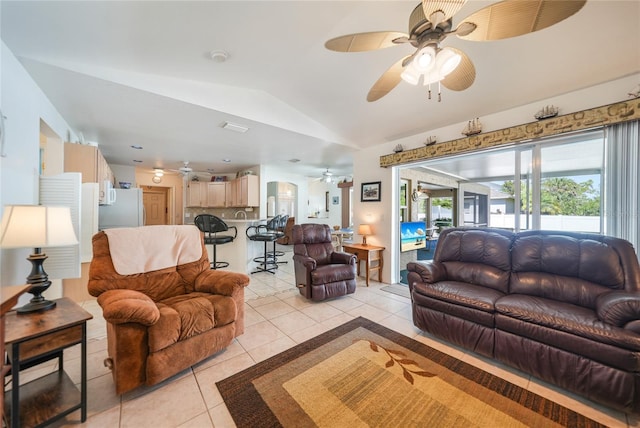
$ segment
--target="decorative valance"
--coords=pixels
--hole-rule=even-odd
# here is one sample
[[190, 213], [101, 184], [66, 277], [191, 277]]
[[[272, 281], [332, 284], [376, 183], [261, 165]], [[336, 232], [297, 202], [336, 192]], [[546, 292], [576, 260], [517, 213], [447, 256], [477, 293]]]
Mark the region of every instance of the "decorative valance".
[[640, 119], [640, 97], [630, 100], [616, 103], [541, 120], [498, 130], [474, 135], [445, 142], [381, 156], [380, 167], [390, 167], [458, 154], [467, 153], [544, 137], [599, 127]]

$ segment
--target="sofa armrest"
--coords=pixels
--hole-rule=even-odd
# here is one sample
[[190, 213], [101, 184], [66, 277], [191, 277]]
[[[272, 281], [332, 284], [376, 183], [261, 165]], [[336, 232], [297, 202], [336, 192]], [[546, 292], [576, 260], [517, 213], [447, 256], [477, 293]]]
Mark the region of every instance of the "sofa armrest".
[[[596, 307], [597, 315], [600, 320], [618, 327], [624, 328], [631, 323], [632, 326], [637, 326], [640, 319], [640, 293], [633, 293], [622, 291], [613, 291], [599, 296], [596, 302]], [[633, 328], [634, 332], [637, 329]]]
[[331, 253], [331, 262], [335, 264], [342, 264], [355, 265], [356, 263], [357, 258], [354, 254], [343, 252], [335, 252]]
[[195, 279], [195, 291], [228, 296], [232, 296], [236, 291], [245, 287], [249, 284], [250, 281], [248, 275], [240, 273], [220, 270], [205, 270]]
[[446, 279], [446, 272], [443, 265], [441, 263], [431, 262], [409, 262], [407, 265], [407, 270], [410, 272], [414, 272], [418, 274], [424, 283], [435, 283]]
[[154, 325], [160, 318], [160, 313], [158, 307], [152, 299], [143, 293], [133, 290], [120, 289], [106, 291], [99, 296], [97, 300], [103, 311], [103, 316], [105, 320], [113, 324], [136, 323], [148, 326]]

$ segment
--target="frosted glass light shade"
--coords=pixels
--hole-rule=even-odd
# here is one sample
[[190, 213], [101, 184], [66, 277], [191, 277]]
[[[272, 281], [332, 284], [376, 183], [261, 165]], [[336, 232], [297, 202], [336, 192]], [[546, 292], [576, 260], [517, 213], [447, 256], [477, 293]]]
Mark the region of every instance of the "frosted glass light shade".
[[62, 207], [31, 205], [5, 206], [0, 229], [0, 248], [37, 248], [54, 247], [74, 245], [78, 243], [73, 227], [69, 207]]

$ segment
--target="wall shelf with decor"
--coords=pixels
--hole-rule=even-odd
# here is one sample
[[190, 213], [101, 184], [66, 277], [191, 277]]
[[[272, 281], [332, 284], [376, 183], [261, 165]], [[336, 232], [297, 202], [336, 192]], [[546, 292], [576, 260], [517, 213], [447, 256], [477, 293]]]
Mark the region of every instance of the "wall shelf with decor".
[[339, 182], [337, 185], [338, 188], [346, 188], [353, 187], [353, 181], [348, 181], [350, 182]]

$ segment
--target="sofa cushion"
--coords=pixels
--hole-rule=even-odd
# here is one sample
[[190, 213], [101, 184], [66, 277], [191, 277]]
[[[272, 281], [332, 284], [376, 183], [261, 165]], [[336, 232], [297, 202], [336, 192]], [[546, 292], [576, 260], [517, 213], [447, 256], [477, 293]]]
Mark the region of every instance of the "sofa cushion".
[[424, 295], [436, 299], [472, 308], [486, 312], [493, 313], [495, 309], [495, 304], [498, 299], [504, 296], [504, 293], [487, 287], [480, 287], [462, 282], [452, 281], [443, 281], [432, 284], [416, 283], [413, 288], [414, 295]]
[[149, 328], [149, 352], [156, 352], [178, 342], [198, 335], [206, 331], [231, 323], [235, 320], [237, 309], [234, 300], [230, 297], [219, 295], [213, 295], [205, 293], [191, 293], [166, 299], [158, 303], [160, 318], [158, 322]]
[[434, 259], [436, 263], [440, 262], [445, 265], [447, 272], [447, 278], [454, 281], [468, 282], [492, 288], [507, 293], [509, 280], [509, 272], [511, 268], [511, 259], [510, 254], [511, 238], [502, 234], [480, 230], [454, 230], [440, 237]]
[[513, 270], [510, 289], [511, 293], [534, 295], [562, 301], [571, 302], [593, 309], [596, 307], [596, 300], [599, 295], [613, 289], [624, 289], [625, 277], [618, 253], [611, 247], [599, 241], [558, 235], [532, 235], [530, 236], [517, 236], [514, 241], [511, 253]]
[[[640, 352], [640, 336], [631, 332], [600, 321], [595, 311], [587, 308], [564, 302], [532, 296], [512, 294], [499, 298], [495, 305], [497, 312], [506, 316], [536, 325], [547, 327], [554, 331], [559, 331], [589, 339], [588, 343], [604, 343], [636, 352]], [[511, 331], [514, 333], [529, 337], [531, 329], [527, 328], [519, 331]], [[551, 343], [548, 338], [534, 337], [544, 343]], [[507, 329], [502, 324], [498, 328]]]

